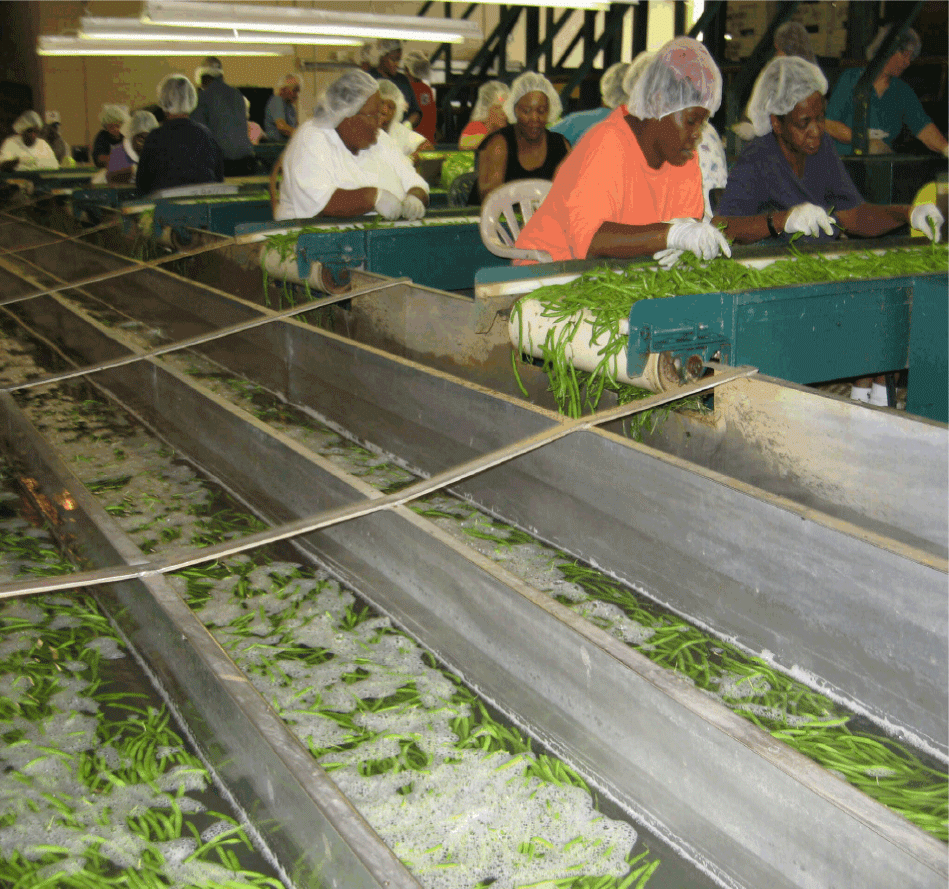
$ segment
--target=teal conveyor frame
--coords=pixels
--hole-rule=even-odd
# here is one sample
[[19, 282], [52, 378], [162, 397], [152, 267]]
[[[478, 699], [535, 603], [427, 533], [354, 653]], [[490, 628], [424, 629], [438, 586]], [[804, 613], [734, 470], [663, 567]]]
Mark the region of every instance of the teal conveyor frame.
[[160, 199], [155, 202], [153, 233], [156, 238], [160, 237], [165, 228], [170, 228], [173, 241], [183, 246], [191, 243], [192, 235], [189, 229], [197, 229], [228, 236], [234, 235], [237, 225], [258, 222], [271, 222], [273, 217], [268, 193], [255, 192], [210, 198], [199, 197]]
[[95, 167], [88, 166], [84, 167], [70, 167], [55, 169], [36, 169], [11, 171], [2, 175], [4, 179], [16, 179], [27, 180], [33, 183], [35, 192], [48, 193], [61, 189], [74, 189], [78, 186], [87, 184], [99, 170]]

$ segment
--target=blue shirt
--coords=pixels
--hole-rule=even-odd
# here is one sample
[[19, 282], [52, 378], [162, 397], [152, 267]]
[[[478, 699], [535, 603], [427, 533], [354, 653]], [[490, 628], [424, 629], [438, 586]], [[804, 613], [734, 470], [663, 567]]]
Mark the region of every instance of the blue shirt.
[[[806, 158], [803, 177], [799, 178], [784, 155], [774, 133], [753, 139], [746, 145], [734, 167], [729, 171], [727, 185], [716, 212], [723, 216], [747, 217], [774, 211], [788, 210], [801, 203], [814, 203], [829, 212], [851, 209], [865, 202], [853, 183], [833, 145], [833, 139], [825, 132], [817, 153]], [[820, 239], [827, 240], [831, 237], [821, 232]], [[791, 235], [781, 235], [788, 241]]]
[[[918, 135], [921, 130], [932, 121], [926, 113], [912, 88], [900, 78], [894, 76], [883, 96], [879, 96], [871, 84], [867, 120], [868, 129], [878, 129], [888, 134], [882, 140], [891, 146], [905, 123], [913, 135]], [[840, 122], [852, 128], [854, 113], [853, 100], [854, 90], [865, 69], [849, 69], [841, 74], [832, 94], [826, 110], [827, 119]], [[848, 143], [835, 143], [838, 153], [845, 155], [852, 153], [852, 145]]]
[[248, 136], [246, 109], [243, 94], [236, 88], [226, 84], [223, 78], [213, 78], [200, 92], [197, 106], [191, 115], [191, 119], [207, 128], [221, 149], [224, 160], [234, 160], [254, 155], [253, 148]]
[[575, 146], [581, 137], [593, 126], [608, 117], [612, 109], [604, 107], [576, 112], [570, 114], [548, 128], [550, 130], [561, 134], [567, 138], [571, 146]]
[[284, 143], [289, 140], [276, 127], [276, 120], [283, 119], [290, 127], [297, 128], [297, 112], [293, 104], [284, 100], [281, 96], [274, 94], [269, 98], [265, 108], [264, 129], [267, 139], [274, 142]]

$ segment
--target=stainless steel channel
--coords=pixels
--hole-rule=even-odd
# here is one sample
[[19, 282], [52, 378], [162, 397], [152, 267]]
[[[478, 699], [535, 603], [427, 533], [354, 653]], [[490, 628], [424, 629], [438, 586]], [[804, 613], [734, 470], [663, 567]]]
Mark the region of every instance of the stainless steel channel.
[[[591, 777], [593, 781], [713, 871], [725, 885], [753, 887], [944, 885], [947, 876], [946, 847], [938, 842], [554, 602], [444, 535], [406, 509], [356, 519], [305, 539], [304, 544], [499, 706]], [[582, 538], [601, 531], [633, 552], [633, 567], [654, 576], [669, 572], [669, 561], [687, 545], [725, 562], [716, 578], [724, 602], [747, 569], [730, 549], [739, 517], [754, 524], [739, 540], [754, 550], [754, 535], [784, 532], [799, 552], [809, 542], [809, 558], [829, 561], [836, 545], [838, 570], [864, 541], [722, 479], [702, 474], [611, 435], [579, 433], [531, 458], [485, 475], [471, 488], [484, 499], [523, 500], [570, 518], [557, 527]], [[556, 418], [297, 324], [280, 322], [218, 350], [296, 401], [309, 400], [368, 437], [386, 437], [414, 457], [450, 463], [557, 422]], [[101, 382], [176, 446], [265, 515], [276, 520], [298, 517], [371, 495], [365, 486], [179, 375], [151, 361], [101, 373]], [[93, 362], [122, 347], [94, 320], [69, 312], [59, 299], [42, 299], [18, 309]], [[643, 526], [672, 550], [651, 567], [630, 528]], [[190, 289], [189, 313], [224, 311], [209, 291]], [[600, 529], [609, 508], [621, 517], [637, 497], [643, 520]], [[582, 471], [593, 475], [588, 492], [581, 483], [558, 491], [548, 482]], [[906, 557], [880, 545], [889, 573], [908, 571]], [[696, 503], [717, 517], [707, 525], [694, 520]], [[178, 307], [162, 311], [172, 331]], [[185, 295], [187, 284], [169, 282], [168, 289]], [[544, 509], [522, 524], [543, 523]], [[496, 488], [511, 484], [508, 498]], [[683, 540], [674, 521], [682, 518]]]

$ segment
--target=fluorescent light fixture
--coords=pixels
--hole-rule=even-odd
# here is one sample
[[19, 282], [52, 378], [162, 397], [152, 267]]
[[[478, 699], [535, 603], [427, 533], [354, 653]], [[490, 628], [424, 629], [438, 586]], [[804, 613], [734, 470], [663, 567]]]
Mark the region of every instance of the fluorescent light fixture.
[[202, 56], [206, 55], [223, 56], [291, 56], [295, 53], [291, 45], [264, 44], [258, 45], [235, 43], [210, 42], [205, 44], [181, 43], [168, 40], [134, 41], [99, 40], [75, 37], [53, 35], [38, 37], [37, 53], [42, 56]]
[[357, 38], [302, 33], [284, 34], [268, 31], [250, 31], [241, 29], [172, 27], [144, 23], [137, 19], [123, 18], [101, 18], [85, 16], [81, 20], [79, 36], [86, 39], [137, 41], [155, 41], [165, 39], [174, 42], [217, 43], [224, 42], [264, 44], [271, 43], [306, 45], [349, 46], [361, 46], [364, 41]]
[[142, 22], [180, 27], [231, 28], [279, 32], [292, 43], [291, 34], [302, 33], [355, 37], [366, 39], [390, 38], [430, 42], [460, 43], [467, 39], [480, 41], [484, 36], [476, 23], [461, 19], [442, 19], [424, 17], [354, 13], [272, 5], [196, 2], [184, 2], [180, 0], [146, 0], [142, 17]]
[[[513, 2], [509, 0], [470, 0], [468, 1], [486, 5], [511, 5], [563, 9], [572, 9], [582, 11], [607, 11], [611, 4], [608, 0], [517, 0]], [[635, 5], [639, 0], [619, 0], [630, 5]], [[364, 2], [364, 0], [349, 0], [349, 2]]]

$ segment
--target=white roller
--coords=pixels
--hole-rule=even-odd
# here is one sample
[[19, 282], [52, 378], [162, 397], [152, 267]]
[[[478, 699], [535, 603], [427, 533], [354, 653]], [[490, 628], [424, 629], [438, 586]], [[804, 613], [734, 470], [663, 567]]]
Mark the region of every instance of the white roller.
[[311, 289], [321, 293], [337, 294], [345, 292], [349, 287], [348, 282], [342, 285], [336, 284], [330, 271], [318, 262], [311, 262], [309, 276], [305, 278], [301, 277], [295, 251], [291, 251], [288, 256], [282, 258], [277, 250], [264, 246], [261, 255], [261, 265], [270, 278], [301, 284], [307, 283]]

